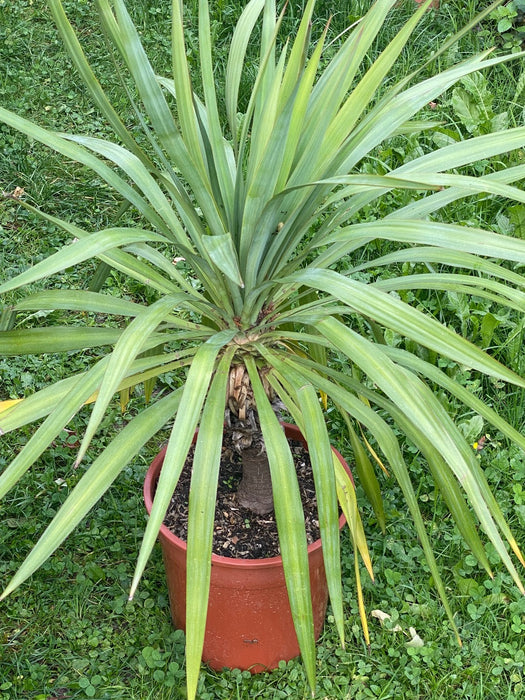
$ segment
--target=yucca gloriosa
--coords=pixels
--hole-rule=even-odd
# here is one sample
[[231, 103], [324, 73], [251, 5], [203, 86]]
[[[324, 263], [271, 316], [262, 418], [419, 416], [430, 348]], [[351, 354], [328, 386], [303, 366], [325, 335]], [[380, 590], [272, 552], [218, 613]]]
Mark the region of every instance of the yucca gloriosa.
[[[352, 485], [332, 458], [324, 408], [330, 399], [348, 423], [356, 473], [382, 523], [381, 491], [367, 447], [373, 444], [398, 480], [438, 590], [453, 626], [449, 605], [394, 428], [417, 446], [470, 549], [487, 570], [491, 570], [477, 526], [478, 522], [520, 588], [524, 590], [504, 540], [524, 562], [472, 450], [431, 389], [438, 385], [524, 448], [525, 439], [490, 408], [412, 347], [420, 348], [523, 388], [524, 380], [428, 314], [405, 303], [394, 292], [404, 289], [450, 290], [475, 295], [523, 312], [525, 278], [497, 260], [525, 263], [525, 242], [489, 231], [442, 221], [444, 206], [479, 192], [525, 203], [525, 193], [516, 186], [525, 173], [523, 164], [474, 178], [455, 173], [466, 164], [524, 147], [525, 126], [474, 138], [415, 158], [385, 175], [364, 173], [359, 166], [385, 139], [434, 126], [410, 120], [422, 108], [468, 74], [509, 59], [486, 52], [417, 82], [418, 70], [399, 82], [385, 82], [430, 1], [424, 3], [367, 69], [363, 63], [396, 0], [379, 0], [325, 58], [327, 27], [312, 45], [311, 24], [315, 0], [308, 0], [297, 33], [281, 47], [274, 0], [249, 0], [232, 36], [223, 92], [216, 90], [207, 0], [199, 0], [200, 95], [193, 88], [185, 49], [182, 1], [172, 0], [172, 77], [156, 76], [122, 0], [97, 0], [96, 6], [142, 136], [126, 126], [103, 91], [58, 0], [48, 3], [72, 60], [94, 102], [114, 130], [118, 142], [52, 132], [0, 107], [0, 121], [91, 169], [140, 215], [143, 227], [116, 226], [94, 233], [40, 211], [74, 239], [74, 243], [0, 286], [5, 294], [93, 257], [102, 262], [91, 289], [53, 289], [32, 294], [3, 311], [0, 354], [9, 356], [107, 346], [113, 349], [86, 372], [61, 381], [14, 405], [0, 405], [1, 434], [44, 418], [33, 436], [0, 477], [0, 495], [5, 495], [95, 392], [96, 398], [75, 463], [80, 464], [115, 393], [180, 367], [188, 367], [184, 386], [155, 400], [129, 423], [94, 460], [3, 593], [4, 598], [36, 570], [64, 540], [148, 440], [174, 418], [163, 469], [132, 584], [135, 591], [197, 428], [188, 538], [189, 567], [187, 651], [189, 697], [195, 694], [204, 631], [217, 477], [226, 414], [242, 451], [256, 444], [256, 462], [267, 459], [291, 606], [310, 683], [314, 684], [315, 657], [303, 518], [293, 461], [274, 409], [277, 401], [300, 427], [309, 445], [316, 485], [324, 557], [335, 622], [343, 640], [343, 612], [339, 553], [338, 498], [349, 522], [355, 553], [371, 568]], [[130, 319], [125, 328], [56, 326], [5, 330], [14, 315], [41, 309], [89, 311]], [[149, 287], [157, 295], [153, 304], [141, 305], [101, 292], [106, 272], [112, 268]], [[261, 15], [260, 58], [248, 102], [240, 115], [239, 90], [249, 40]], [[391, 191], [412, 191], [409, 203], [393, 208], [387, 203], [367, 222], [360, 213]], [[246, 484], [243, 498], [255, 508], [271, 508], [271, 494], [260, 497]], [[371, 242], [390, 241], [389, 253], [361, 256]], [[368, 281], [361, 273], [390, 264], [389, 278]], [[384, 341], [386, 328], [412, 344], [394, 346]], [[399, 261], [421, 264], [415, 274], [397, 274]], [[346, 367], [331, 362], [334, 354], [345, 357]], [[420, 71], [458, 39], [451, 39]], [[186, 261], [181, 272], [173, 259]], [[468, 31], [490, 8], [462, 31]]]

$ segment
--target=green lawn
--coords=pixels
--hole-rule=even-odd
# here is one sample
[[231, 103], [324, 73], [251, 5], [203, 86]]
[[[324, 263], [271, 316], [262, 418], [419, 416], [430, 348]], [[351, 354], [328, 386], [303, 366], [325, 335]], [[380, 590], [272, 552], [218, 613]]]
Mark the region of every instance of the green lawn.
[[[364, 521], [376, 575], [373, 583], [361, 572], [372, 640], [369, 650], [363, 640], [355, 594], [353, 551], [347, 533], [343, 534], [347, 646], [342, 651], [329, 619], [318, 649], [318, 699], [404, 698], [510, 700], [525, 695], [525, 601], [488, 547], [495, 574], [491, 580], [464, 547], [413, 446], [405, 444], [407, 462], [422, 486], [418, 494], [456, 616], [463, 646], [457, 644], [434, 588], [411, 522], [394, 479], [384, 475], [388, 529], [383, 536], [369, 508], [363, 504]], [[133, 604], [126, 601], [136, 554], [145, 523], [141, 489], [145, 470], [161, 443], [150, 443], [66, 544], [20, 589], [0, 606], [0, 700], [61, 700], [92, 697], [101, 700], [165, 700], [185, 697], [184, 636], [171, 627], [160, 551], [155, 551]], [[0, 1], [0, 104], [60, 131], [108, 132], [82, 91], [58, 39], [43, 0]], [[83, 170], [0, 126], [0, 191], [24, 188], [28, 201], [92, 229], [111, 221], [120, 207], [110, 191]], [[6, 499], [0, 522], [0, 586], [4, 585], [86, 468], [73, 469], [76, 444], [89, 411], [85, 410]], [[433, 140], [455, 139], [505, 125], [523, 124], [523, 64], [502, 66], [428, 108], [426, 116], [441, 120], [443, 127], [420, 138], [406, 137], [386, 146], [365, 168], [385, 167], [415, 156]], [[523, 374], [523, 320], [482, 300], [420, 292], [416, 301]], [[447, 404], [472, 444], [487, 435], [479, 459], [521, 546], [525, 550], [525, 457], [475, 416]], [[0, 204], [0, 278], [10, 277], [63, 245], [66, 234], [12, 205]], [[199, 699], [309, 698], [301, 661], [293, 661], [272, 673], [253, 677], [246, 672], [202, 673]], [[57, 378], [89, 365], [93, 356], [84, 352], [19, 360], [0, 359], [0, 400], [25, 396], [44, 386], [49, 377]], [[442, 1], [439, 15], [430, 11], [398, 69], [407, 70], [461, 25], [482, 2]], [[446, 214], [460, 222], [475, 220], [499, 232], [525, 236], [525, 207], [509, 207], [493, 196], [464, 202]], [[160, 0], [128, 1], [159, 73], [169, 66], [169, 4]], [[448, 364], [448, 374], [499, 409], [519, 430], [525, 429], [525, 395]], [[89, 44], [90, 57], [119, 97], [90, 0], [72, 0], [65, 4]], [[370, 3], [364, 0], [318, 1], [317, 32], [334, 11], [330, 32], [334, 40], [350, 20], [357, 19]], [[495, 22], [487, 21], [450, 50], [448, 61], [500, 42]], [[214, 2], [214, 37], [219, 50], [242, 6], [240, 0]], [[118, 404], [97, 437], [99, 446], [140, 407], [143, 398], [138, 391], [122, 414]], [[95, 268], [87, 264], [53, 277], [52, 284], [88, 285]], [[0, 470], [9, 462], [28, 435], [3, 435], [0, 444]], [[198, 61], [198, 45], [191, 20], [196, 0], [188, 2], [189, 53]], [[107, 281], [117, 292], [139, 300], [145, 290], [123, 288], [117, 273]], [[508, 161], [480, 163], [480, 171], [502, 168], [525, 158], [524, 152], [511, 154]], [[346, 440], [344, 426], [333, 419], [332, 438], [344, 455]], [[285, 26], [292, 32], [303, 2], [291, 0]], [[412, 6], [408, 2], [392, 13], [392, 35]], [[184, 380], [175, 373], [162, 380], [173, 386]], [[391, 616], [381, 623], [378, 610]], [[74, 314], [64, 320], [76, 323]]]

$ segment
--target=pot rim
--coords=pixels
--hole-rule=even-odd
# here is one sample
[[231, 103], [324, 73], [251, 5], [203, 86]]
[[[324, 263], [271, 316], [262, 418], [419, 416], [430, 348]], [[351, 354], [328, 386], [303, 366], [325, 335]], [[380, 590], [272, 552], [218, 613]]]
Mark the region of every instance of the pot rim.
[[[252, 558], [248, 559], [223, 556], [213, 553], [211, 559], [214, 564], [225, 566], [259, 569], [270, 567], [282, 563], [281, 555], [258, 559]], [[151, 462], [145, 477], [143, 491], [144, 501], [148, 515], [150, 515], [153, 501], [153, 494], [164, 459], [167, 448], [165, 445]], [[158, 534], [184, 551], [188, 550], [186, 541], [174, 534], [163, 522]], [[320, 538], [307, 546], [307, 553], [313, 553], [322, 547], [322, 542]], [[346, 462], [337, 449], [331, 446], [332, 451], [341, 462], [350, 471]], [[300, 433], [298, 427], [292, 424], [282, 423], [283, 427]], [[343, 513], [339, 519], [339, 530], [347, 523]]]

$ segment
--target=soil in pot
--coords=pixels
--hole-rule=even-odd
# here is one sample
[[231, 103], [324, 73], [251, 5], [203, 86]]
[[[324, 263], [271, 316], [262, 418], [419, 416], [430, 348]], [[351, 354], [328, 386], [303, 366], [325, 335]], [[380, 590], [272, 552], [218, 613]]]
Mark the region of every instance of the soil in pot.
[[[236, 490], [242, 476], [242, 465], [240, 456], [227, 441], [226, 435], [222, 453], [218, 487], [213, 546], [214, 554], [233, 558], [254, 559], [279, 556], [279, 544], [274, 512], [261, 517], [238, 504], [236, 496]], [[313, 475], [309, 455], [301, 441], [291, 439], [289, 443], [294, 457], [305, 518], [305, 525], [308, 544], [318, 540], [320, 535]], [[168, 529], [183, 540], [187, 540], [188, 503], [194, 448], [192, 447], [166, 515], [164, 522]]]

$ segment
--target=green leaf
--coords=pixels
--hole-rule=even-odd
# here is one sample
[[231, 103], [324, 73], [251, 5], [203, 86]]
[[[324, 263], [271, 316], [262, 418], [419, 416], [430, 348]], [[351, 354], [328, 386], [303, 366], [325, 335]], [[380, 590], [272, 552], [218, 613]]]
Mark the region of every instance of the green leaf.
[[393, 297], [376, 289], [371, 285], [348, 279], [330, 270], [305, 270], [294, 274], [284, 280], [301, 284], [306, 284], [331, 294], [345, 303], [348, 307], [403, 335], [412, 339], [424, 346], [460, 363], [520, 386], [525, 386], [525, 380], [464, 339], [453, 331], [432, 318]]
[[525, 241], [480, 229], [469, 227], [430, 221], [389, 219], [382, 221], [355, 225], [334, 234], [331, 240], [335, 241], [362, 235], [369, 239], [378, 238], [406, 243], [425, 244], [470, 253], [475, 251], [477, 255], [525, 263]]
[[[509, 152], [522, 147], [525, 137], [525, 127], [522, 126], [484, 135], [458, 142], [431, 152], [406, 163], [389, 173], [394, 177], [400, 174], [412, 175], [418, 172], [433, 172], [453, 169], [486, 158], [490, 158], [505, 152]], [[482, 181], [491, 179], [491, 175], [478, 178]]]
[[[33, 422], [51, 413], [70, 394], [77, 382], [83, 378], [86, 373], [81, 373], [59, 381], [23, 399], [17, 401], [13, 407], [0, 413], [0, 435], [6, 433]], [[143, 357], [133, 362], [124, 378], [119, 385], [119, 389], [133, 386], [154, 376], [182, 367], [190, 362], [192, 357], [196, 350], [191, 346], [182, 351], [149, 357]], [[154, 347], [156, 343], [154, 338], [147, 343], [145, 347]], [[109, 360], [109, 355], [98, 362], [105, 365]], [[89, 397], [92, 403], [96, 398], [96, 393]]]
[[[280, 102], [278, 112], [283, 107], [291, 96], [303, 73], [306, 64], [313, 67], [318, 65], [318, 58], [315, 56], [322, 51], [323, 41], [321, 40], [317, 42], [310, 60], [308, 60], [308, 53], [311, 34], [312, 17], [315, 5], [315, 0], [309, 0], [304, 8], [298, 29], [297, 29], [286, 67], [281, 86], [280, 93]], [[324, 33], [326, 33], [329, 23], [327, 23]]]
[[261, 424], [271, 472], [274, 506], [287, 589], [295, 628], [310, 687], [315, 689], [315, 645], [313, 620], [304, 519], [294, 463], [285, 435], [266, 395], [253, 360], [247, 356], [246, 363]]
[[[57, 381], [55, 384], [51, 384], [29, 396], [23, 399], [18, 400], [12, 407], [4, 411], [0, 412], [0, 435], [1, 435], [33, 422], [49, 414], [71, 390], [75, 385], [78, 380], [84, 373]], [[101, 362], [105, 362], [104, 358]]]
[[[339, 172], [348, 172], [368, 153], [385, 140], [385, 124], [388, 124], [389, 135], [408, 120], [421, 108], [450, 88], [461, 78], [482, 68], [486, 68], [508, 60], [509, 56], [498, 57], [484, 60], [484, 54], [452, 67], [416, 84], [404, 91], [391, 97], [387, 95], [362, 121], [338, 153], [336, 164], [331, 165], [334, 169], [338, 168]], [[433, 156], [432, 162], [442, 156], [446, 149], [439, 149]], [[506, 150], [511, 150], [510, 141], [515, 130], [508, 130], [509, 140]], [[396, 172], [411, 171], [410, 163], [400, 168]], [[437, 169], [433, 163], [431, 170]], [[443, 165], [447, 169], [453, 166]]]
[[[317, 394], [311, 384], [303, 379], [300, 374], [286, 367], [286, 376], [269, 374], [268, 379], [281, 398], [305, 438], [311, 459], [318, 505], [319, 522], [323, 547], [323, 556], [332, 609], [342, 646], [344, 646], [344, 620], [342, 599], [341, 580], [339, 528], [339, 513], [337, 505], [335, 476], [331, 468], [332, 460], [332, 452], [324, 418]], [[282, 366], [277, 356], [260, 347], [261, 354], [266, 358], [269, 364], [277, 368]], [[288, 395], [284, 395], [283, 385], [289, 386], [297, 401], [292, 401]]]
[[[138, 91], [147, 114], [151, 122], [152, 131], [161, 146], [169, 157], [172, 167], [176, 167], [188, 183], [212, 231], [223, 231], [224, 227], [216, 201], [212, 198], [209, 181], [201, 160], [198, 156], [195, 141], [186, 143], [175, 121], [170, 108], [163, 94], [137, 32], [122, 0], [115, 0], [116, 20], [113, 14], [108, 0], [98, 0], [104, 27], [124, 59]], [[177, 94], [177, 108], [183, 112], [188, 120], [191, 107], [188, 102], [194, 98], [183, 91], [182, 96]], [[173, 22], [177, 22], [178, 0], [173, 1]], [[189, 122], [185, 122], [184, 130], [190, 129]], [[183, 71], [186, 69], [182, 66], [176, 70]], [[183, 204], [185, 199], [183, 196], [179, 201]], [[183, 60], [186, 65], [185, 54]]]
[[452, 92], [452, 97], [451, 102], [455, 112], [463, 124], [470, 133], [473, 133], [480, 123], [481, 113], [477, 103], [463, 88], [455, 88]]
[[192, 622], [186, 629], [186, 654], [188, 697], [195, 697], [200, 669], [205, 630], [211, 570], [212, 545], [217, 487], [224, 427], [225, 398], [230, 365], [235, 349], [231, 346], [221, 359], [211, 383], [209, 392], [205, 402], [195, 449], [189, 503], [188, 537], [187, 542], [187, 567], [186, 618]]
[[[325, 153], [330, 156], [338, 154], [341, 149], [341, 145], [349, 135], [370, 102], [376, 97], [378, 89], [391, 69], [418, 23], [424, 8], [420, 8], [400, 30], [368, 70], [355, 88], [350, 93], [336, 116], [324, 135], [319, 156], [325, 158]], [[391, 129], [390, 122], [387, 128]]]
[[[310, 363], [306, 360], [297, 359], [303, 364], [302, 372], [319, 390], [323, 391], [356, 420], [368, 428], [377, 441], [380, 449], [385, 455], [391, 468], [395, 475], [402, 490], [419, 537], [435, 584], [448, 616], [450, 623], [457, 635], [457, 629], [435, 558], [434, 553], [419, 508], [416, 496], [394, 432], [387, 424], [372, 408], [368, 406], [352, 392], [325, 378], [322, 372], [312, 370], [307, 367]], [[283, 357], [284, 362], [289, 366], [291, 361], [288, 357]]]
[[109, 160], [122, 169], [141, 191], [150, 205], [166, 224], [162, 231], [178, 244], [185, 255], [191, 256], [192, 252], [191, 242], [175, 213], [172, 204], [162, 191], [158, 183], [138, 157], [119, 145], [97, 138], [79, 135], [72, 135], [64, 134], [64, 138], [79, 144]]
[[132, 598], [151, 552], [184, 463], [199, 421], [201, 411], [216, 365], [216, 359], [219, 352], [235, 336], [235, 331], [223, 331], [213, 336], [197, 350], [189, 370], [181, 398], [181, 403], [174, 422], [152, 508], [141, 547], [130, 592], [130, 599]]
[[49, 6], [65, 47], [86, 88], [100, 111], [107, 119], [116, 133], [127, 148], [137, 155], [143, 162], [148, 163], [148, 159], [137, 144], [111, 104], [91, 68], [87, 60], [76, 34], [68, 20], [60, 0], [49, 0]]
[[233, 136], [234, 145], [237, 141], [238, 127], [237, 119], [238, 105], [238, 97], [244, 59], [251, 34], [265, 3], [265, 0], [251, 0], [245, 6], [241, 15], [236, 25], [230, 45], [226, 72], [225, 87], [225, 96], [226, 108], [230, 130]]
[[435, 448], [434, 444], [428, 437], [403, 415], [403, 412], [390, 402], [384, 404], [385, 408], [389, 411], [397, 424], [422, 452], [428, 463], [433, 479], [443, 498], [457, 526], [465, 541], [480, 564], [484, 567], [488, 574], [492, 576], [491, 566], [478, 532], [478, 526], [473, 517], [470, 509], [467, 505], [463, 494], [455, 477], [450, 471], [446, 462]]
[[331, 468], [333, 457], [324, 416], [321, 409], [317, 393], [310, 383], [304, 383], [297, 392], [298, 402], [301, 407], [304, 418], [304, 435], [306, 439], [312, 464], [318, 504], [319, 521], [323, 546], [323, 554], [333, 614], [336, 621], [342, 646], [344, 646], [343, 609], [341, 581], [340, 549], [335, 475]]
[[140, 305], [118, 297], [93, 292], [69, 289], [59, 289], [57, 290], [48, 290], [26, 297], [15, 304], [14, 308], [19, 311], [30, 310], [63, 309], [122, 316], [135, 316], [144, 308]]
[[166, 227], [163, 221], [145, 199], [125, 181], [120, 177], [103, 161], [92, 154], [85, 148], [56, 133], [38, 126], [24, 118], [0, 107], [0, 121], [49, 147], [68, 158], [86, 166], [98, 175], [139, 210], [151, 224], [157, 227], [159, 231], [164, 231]]
[[203, 242], [209, 253], [210, 257], [220, 270], [232, 281], [237, 285], [242, 288], [244, 285], [238, 265], [237, 254], [232, 239], [231, 235], [228, 233], [223, 235], [205, 236]]
[[5, 306], [0, 308], [0, 332], [3, 332], [12, 330], [15, 324], [16, 320], [16, 312], [15, 307]]
[[167, 241], [163, 236], [139, 229], [125, 228], [117, 228], [100, 231], [62, 248], [56, 253], [8, 281], [0, 285], [0, 293], [4, 293], [51, 275], [96, 256], [100, 255], [111, 249], [140, 241]]
[[[194, 102], [184, 36], [183, 3], [178, 0], [172, 0], [172, 39], [171, 43], [172, 61], [172, 69], [177, 99], [178, 118], [181, 129], [182, 141], [187, 149], [196, 169], [206, 177], [204, 160], [202, 151], [197, 118], [194, 106]], [[126, 19], [130, 32], [134, 32], [134, 28], [126, 14]], [[125, 13], [121, 13], [123, 18]]]
[[426, 289], [447, 290], [466, 293], [498, 301], [502, 305], [506, 305], [520, 312], [525, 311], [525, 293], [493, 280], [460, 274], [431, 272], [427, 274], [404, 275], [375, 282], [373, 287], [387, 291], [407, 289]]
[[384, 345], [383, 351], [387, 354], [397, 363], [422, 375], [446, 390], [475, 412], [482, 416], [492, 425], [503, 433], [512, 441], [525, 450], [525, 436], [511, 426], [489, 406], [471, 392], [438, 368], [416, 356], [400, 349]]
[[441, 248], [435, 248], [431, 246], [417, 246], [400, 250], [364, 263], [353, 268], [352, 273], [380, 266], [402, 263], [414, 263], [418, 262], [429, 263], [438, 263], [485, 273], [491, 276], [505, 280], [516, 286], [521, 286], [524, 282], [523, 276], [502, 266], [473, 254]]
[[0, 332], [0, 356], [15, 356], [27, 354], [37, 354], [63, 352], [79, 350], [107, 345], [112, 345], [117, 342], [122, 333], [122, 329], [89, 327], [55, 326], [51, 328], [44, 327]]
[[[508, 532], [504, 519], [488, 499], [488, 490], [482, 486], [474, 472], [475, 460], [469, 446], [465, 441], [440, 403], [426, 386], [409, 373], [396, 368], [378, 346], [372, 343], [334, 319], [326, 319], [318, 324], [319, 330], [326, 336], [367, 374], [370, 378], [432, 443], [434, 447], [447, 463], [462, 485], [484, 529], [518, 587], [523, 591], [523, 586], [498, 531], [495, 520], [500, 528]], [[508, 541], [513, 545], [513, 537]]]
[[0, 601], [13, 591], [45, 562], [102, 496], [119, 474], [137, 453], [141, 446], [164, 425], [176, 410], [180, 399], [181, 390], [177, 390], [147, 408], [123, 428], [84, 474], [41, 537], [8, 585], [0, 597]]
[[[303, 133], [297, 159], [298, 163], [294, 176], [293, 184], [312, 180], [319, 172], [320, 165], [324, 174], [327, 160], [321, 146], [327, 132], [334, 120], [344, 98], [350, 94], [349, 90], [361, 63], [381, 28], [384, 21], [395, 0], [380, 0], [372, 5], [360, 24], [351, 33], [330, 63], [323, 71], [313, 90], [303, 129]], [[333, 157], [333, 151], [328, 156]]]
[[[122, 272], [143, 284], [154, 289], [163, 294], [178, 291], [177, 287], [172, 280], [164, 277], [157, 268], [151, 266], [120, 249], [113, 249], [112, 251], [96, 256], [104, 263]], [[74, 238], [84, 239], [92, 236], [88, 232], [69, 222], [53, 216], [30, 205], [26, 202], [21, 201], [20, 204], [25, 208], [41, 218], [54, 224]], [[143, 248], [141, 252], [142, 257], [146, 257]], [[144, 246], [146, 244], [135, 244]]]
[[199, 118], [200, 127], [205, 148], [209, 139], [209, 147], [206, 154], [207, 162], [210, 173], [210, 179], [218, 200], [225, 211], [229, 229], [232, 230], [234, 225], [234, 186], [235, 174], [232, 165], [232, 154], [230, 145], [223, 136], [222, 127], [215, 86], [215, 80], [212, 51], [212, 32], [209, 13], [208, 0], [201, 0], [199, 4], [199, 53], [206, 108], [206, 120]]
[[75, 378], [76, 380], [43, 423], [36, 431], [5, 470], [0, 475], [0, 498], [2, 498], [18, 481], [29, 468], [41, 455], [88, 399], [98, 388], [107, 362], [100, 361], [87, 372]]
[[155, 330], [183, 297], [182, 293], [178, 295], [168, 295], [155, 302], [138, 314], [122, 332], [116, 344], [108, 363], [100, 390], [82, 440], [76, 460], [77, 466], [84, 456], [92, 438], [101, 422], [112, 397], [133, 361], [144, 348], [145, 341], [150, 340]]

